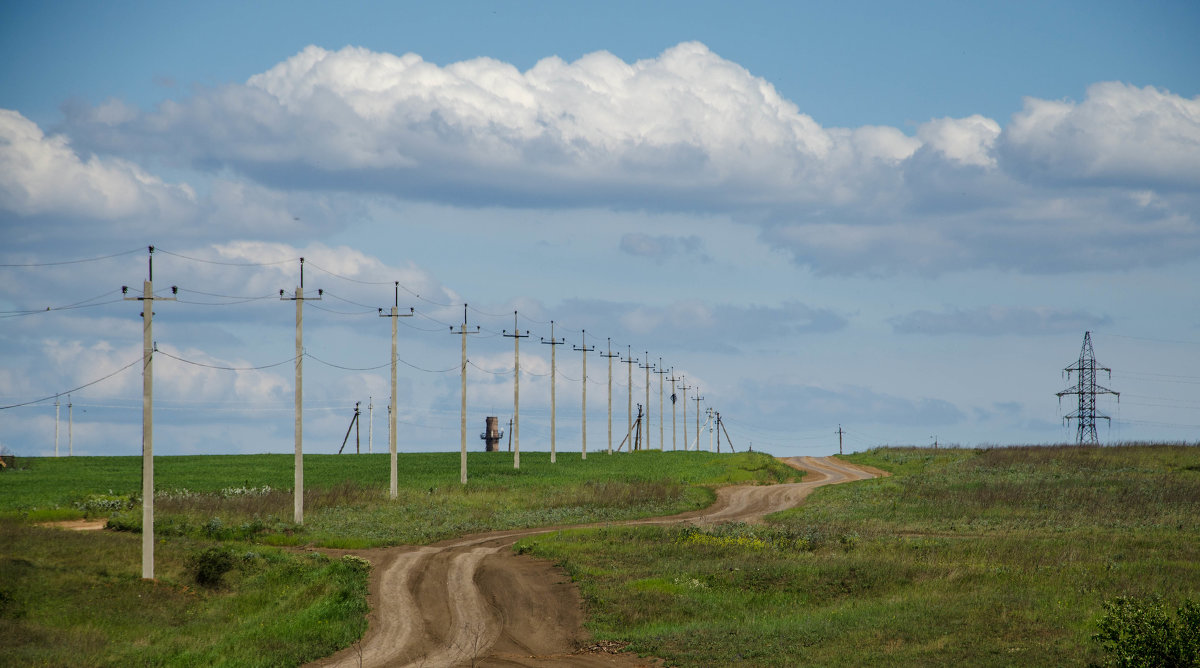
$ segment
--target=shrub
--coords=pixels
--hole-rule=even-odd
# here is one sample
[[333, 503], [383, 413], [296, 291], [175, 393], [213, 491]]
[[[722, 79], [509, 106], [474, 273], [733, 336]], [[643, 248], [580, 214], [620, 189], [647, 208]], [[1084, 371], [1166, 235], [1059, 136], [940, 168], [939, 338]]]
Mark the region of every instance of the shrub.
[[217, 547], [210, 547], [193, 554], [189, 559], [187, 565], [197, 584], [211, 588], [216, 587], [220, 582], [222, 576], [234, 567], [234, 557], [231, 551], [225, 548]]
[[1178, 608], [1176, 618], [1171, 616], [1159, 597], [1141, 600], [1123, 596], [1104, 602], [1104, 613], [1098, 623], [1100, 631], [1092, 637], [1101, 644], [1108, 654], [1106, 665], [1123, 668], [1160, 667], [1200, 667], [1200, 603], [1187, 600]]

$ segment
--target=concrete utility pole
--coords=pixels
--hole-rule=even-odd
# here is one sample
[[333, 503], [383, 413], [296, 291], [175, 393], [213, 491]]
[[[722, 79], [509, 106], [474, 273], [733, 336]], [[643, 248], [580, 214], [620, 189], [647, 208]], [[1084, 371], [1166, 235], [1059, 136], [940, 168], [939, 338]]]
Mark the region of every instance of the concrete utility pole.
[[554, 322], [552, 319], [551, 324], [551, 337], [549, 341], [542, 338], [541, 343], [551, 345], [552, 360], [551, 383], [551, 463], [556, 463], [556, 353], [556, 346], [566, 343], [564, 339], [556, 339], [554, 335]]
[[686, 412], [687, 407], [688, 395], [687, 391], [692, 388], [686, 385], [686, 377], [681, 375], [680, 380], [681, 384], [680, 389], [683, 393], [683, 435], [684, 451], [687, 452], [689, 442], [688, 438]]
[[373, 396], [369, 395], [369, 400], [368, 411], [369, 417], [368, 421], [369, 425], [368, 434], [368, 453], [373, 455]]
[[384, 314], [382, 308], [378, 309], [379, 317], [386, 317], [390, 319], [392, 332], [391, 343], [391, 359], [390, 370], [391, 392], [389, 402], [388, 422], [389, 432], [389, 463], [390, 473], [389, 492], [390, 498], [394, 499], [398, 497], [398, 466], [397, 443], [397, 364], [398, 360], [397, 347], [397, 325], [399, 317], [412, 317], [416, 311], [410, 306], [410, 314], [401, 314], [398, 310], [398, 281], [394, 281], [394, 303], [388, 314]]
[[280, 299], [284, 301], [291, 300], [296, 302], [295, 367], [295, 403], [294, 432], [295, 436], [294, 491], [294, 523], [303, 525], [303, 497], [304, 485], [302, 444], [303, 434], [302, 400], [303, 392], [302, 387], [303, 351], [303, 301], [308, 300], [321, 300], [324, 291], [319, 288], [317, 298], [305, 297], [303, 293], [304, 258], [300, 257], [300, 282], [293, 297], [286, 297], [284, 290], [280, 289]]
[[696, 402], [696, 439], [697, 451], [699, 451], [699, 439], [701, 435], [699, 419], [700, 415], [700, 401], [704, 398], [699, 394], [700, 386], [696, 385], [695, 387], [696, 391], [696, 395], [694, 398]]
[[655, 365], [649, 363], [648, 351], [645, 351], [645, 364], [638, 366], [645, 369], [645, 402], [646, 406], [645, 411], [645, 428], [644, 432], [645, 436], [646, 449], [649, 449], [650, 435], [650, 423], [651, 419], [650, 412], [650, 387], [649, 374]]
[[631, 346], [627, 346], [627, 358], [621, 361], [627, 364], [628, 398], [627, 417], [627, 434], [632, 433], [633, 427], [633, 413], [632, 390], [632, 366], [638, 364], [638, 360], [631, 357]]
[[519, 338], [528, 338], [530, 333], [521, 334], [517, 324], [518, 313], [514, 309], [514, 334], [508, 334], [506, 330], [501, 330], [504, 337], [514, 338], [514, 415], [512, 431], [512, 439], [514, 443], [514, 468], [519, 470], [520, 466], [519, 433], [519, 375], [520, 371], [519, 358]]
[[677, 414], [676, 407], [677, 402], [676, 387], [676, 383], [678, 379], [674, 376], [673, 366], [670, 371], [671, 375], [670, 379], [672, 387], [671, 399], [672, 401], [672, 449], [674, 452], [677, 448], [676, 419]]
[[68, 452], [69, 456], [73, 456], [73, 406], [71, 396], [68, 394], [68, 444], [69, 448]]
[[54, 456], [57, 458], [59, 455], [59, 428], [60, 406], [59, 398], [56, 395], [55, 408], [56, 415], [55, 418]]
[[836, 433], [839, 437], [839, 455], [843, 455], [843, 430], [840, 424]]
[[608, 445], [607, 452], [610, 456], [613, 452], [612, 435], [612, 361], [614, 357], [619, 358], [619, 354], [613, 354], [611, 348], [611, 338], [607, 338], [607, 353], [601, 353], [601, 356], [608, 358]]
[[659, 375], [660, 385], [660, 410], [659, 414], [660, 420], [660, 451], [665, 451], [664, 442], [664, 387], [663, 376], [671, 372], [663, 370], [662, 359], [660, 356], [658, 367], [654, 372]]
[[[153, 393], [152, 360], [154, 349], [152, 326], [154, 301], [174, 301], [175, 297], [156, 297], [153, 293], [153, 246], [148, 246], [148, 280], [144, 282], [143, 297], [124, 297], [127, 301], [142, 301], [143, 333], [143, 459], [142, 482], [143, 518], [142, 541], [142, 579], [154, 579], [154, 470], [153, 447]], [[122, 294], [128, 294], [128, 286], [122, 286]], [[177, 294], [177, 288], [172, 285], [172, 295]]]
[[453, 334], [460, 334], [462, 338], [461, 379], [461, 404], [460, 413], [461, 435], [460, 482], [465, 485], [467, 481], [466, 421], [467, 387], [467, 343], [467, 334], [479, 333], [479, 325], [474, 333], [467, 330], [467, 311], [468, 305], [464, 303], [463, 321], [459, 331], [455, 332], [452, 325], [449, 330]]
[[587, 425], [586, 421], [587, 413], [586, 391], [588, 379], [587, 372], [587, 352], [594, 351], [594, 346], [589, 348], [586, 344], [586, 330], [581, 330], [581, 346], [573, 346], [573, 350], [582, 352], [583, 361], [582, 384], [582, 408], [581, 412], [582, 418], [581, 433], [582, 437], [581, 458], [586, 460], [587, 450], [586, 440], [587, 432]]

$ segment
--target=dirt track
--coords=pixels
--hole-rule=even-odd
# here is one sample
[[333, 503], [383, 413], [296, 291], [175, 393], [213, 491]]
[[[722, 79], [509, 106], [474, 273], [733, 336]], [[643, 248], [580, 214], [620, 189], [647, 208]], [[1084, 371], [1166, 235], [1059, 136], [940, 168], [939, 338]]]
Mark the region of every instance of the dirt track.
[[[402, 547], [354, 552], [372, 561], [369, 628], [361, 642], [310, 666], [371, 666], [440, 667], [465, 665], [546, 667], [561, 666], [647, 666], [651, 663], [632, 655], [578, 652], [588, 639], [582, 628], [582, 611], [577, 590], [551, 563], [514, 554], [510, 546], [522, 537], [553, 531], [551, 527], [474, 535], [423, 547]], [[719, 489], [717, 501], [707, 509], [683, 514], [621, 523], [627, 525], [691, 523], [703, 525], [737, 521], [760, 522], [764, 515], [797, 505], [816, 487], [875, 477], [876, 473], [830, 458], [797, 457], [782, 460], [809, 473], [802, 483], [762, 486], [738, 486]]]

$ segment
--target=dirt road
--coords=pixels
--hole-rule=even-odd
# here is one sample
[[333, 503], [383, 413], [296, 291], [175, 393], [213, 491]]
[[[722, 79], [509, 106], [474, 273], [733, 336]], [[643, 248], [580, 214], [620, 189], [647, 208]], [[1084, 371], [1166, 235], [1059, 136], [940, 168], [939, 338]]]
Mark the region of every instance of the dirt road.
[[[402, 547], [355, 552], [373, 562], [368, 630], [360, 643], [310, 665], [323, 667], [392, 666], [439, 668], [450, 666], [618, 666], [628, 668], [651, 664], [632, 655], [577, 652], [588, 639], [582, 628], [582, 609], [576, 587], [551, 563], [514, 554], [510, 546], [522, 537], [553, 531], [551, 527], [475, 535], [422, 547]], [[626, 525], [690, 523], [704, 525], [735, 521], [760, 522], [764, 515], [797, 505], [816, 487], [875, 477], [874, 473], [831, 458], [796, 457], [782, 460], [809, 473], [803, 483], [728, 487], [718, 490], [718, 500], [709, 508], [684, 514], [619, 523]]]

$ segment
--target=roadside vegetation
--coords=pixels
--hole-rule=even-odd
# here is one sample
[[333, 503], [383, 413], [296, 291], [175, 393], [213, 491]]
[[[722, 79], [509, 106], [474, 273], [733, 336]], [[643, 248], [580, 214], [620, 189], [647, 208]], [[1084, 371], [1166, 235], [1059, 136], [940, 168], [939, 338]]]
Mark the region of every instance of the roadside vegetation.
[[[18, 469], [0, 473], [0, 664], [64, 666], [185, 665], [297, 665], [352, 645], [366, 629], [368, 564], [353, 557], [331, 558], [308, 547], [359, 547], [432, 542], [462, 534], [502, 529], [625, 519], [682, 512], [711, 504], [714, 487], [732, 483], [770, 483], [791, 480], [797, 472], [760, 453], [721, 455], [679, 452], [593, 453], [583, 462], [577, 454], [561, 453], [554, 465], [546, 452], [526, 452], [517, 471], [508, 453], [470, 453], [470, 482], [464, 487], [458, 481], [459, 453], [403, 454], [399, 460], [400, 498], [388, 499], [388, 455], [306, 455], [305, 525], [292, 524], [292, 455], [161, 457], [156, 459], [156, 581], [140, 579], [140, 457], [87, 457], [20, 460]], [[76, 532], [38, 526], [36, 522], [104, 517], [115, 531]]]
[[[559, 562], [581, 586], [592, 632], [600, 639], [631, 642], [631, 649], [681, 666], [900, 665], [1153, 665], [1121, 660], [1126, 648], [1145, 641], [1165, 648], [1189, 646], [1187, 621], [1197, 616], [1191, 601], [1200, 601], [1200, 447], [1129, 446], [1102, 448], [1044, 447], [972, 450], [879, 449], [845, 458], [893, 472], [891, 477], [819, 489], [800, 507], [771, 516], [766, 525], [614, 528], [566, 531], [523, 539], [515, 549]], [[1160, 610], [1160, 621], [1149, 620], [1144, 610]], [[1161, 611], [1179, 609], [1178, 621]]]

